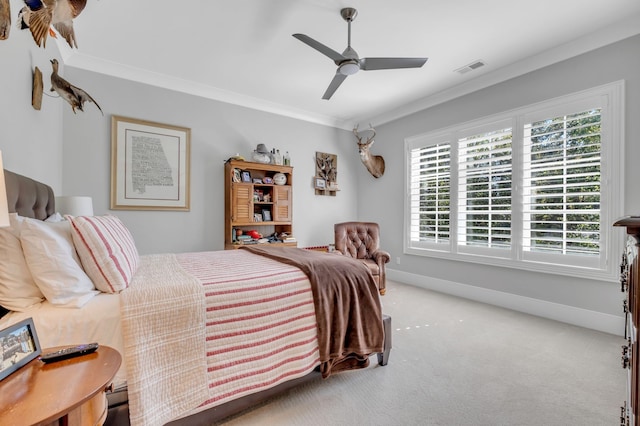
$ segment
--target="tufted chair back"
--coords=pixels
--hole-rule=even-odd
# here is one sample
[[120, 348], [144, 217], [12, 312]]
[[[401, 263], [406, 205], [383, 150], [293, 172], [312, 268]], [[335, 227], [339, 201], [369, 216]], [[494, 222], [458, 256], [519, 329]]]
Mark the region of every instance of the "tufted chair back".
[[384, 294], [386, 290], [386, 280], [385, 265], [389, 260], [389, 254], [379, 249], [380, 237], [379, 224], [372, 222], [346, 222], [334, 224], [334, 239], [336, 251], [343, 255], [361, 260], [370, 270], [379, 288], [380, 294]]

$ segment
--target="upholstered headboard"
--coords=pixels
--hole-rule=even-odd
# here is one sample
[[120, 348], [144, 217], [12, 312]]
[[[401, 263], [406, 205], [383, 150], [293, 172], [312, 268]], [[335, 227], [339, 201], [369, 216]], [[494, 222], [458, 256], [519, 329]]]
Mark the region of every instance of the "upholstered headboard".
[[[47, 185], [21, 175], [5, 170], [4, 169], [5, 182], [9, 212], [13, 213], [16, 212], [21, 216], [34, 218], [43, 220], [55, 213], [55, 198], [52, 188]], [[8, 311], [4, 308], [0, 306], [0, 317], [4, 316]]]
[[5, 170], [5, 182], [7, 193], [7, 199], [9, 207], [9, 212], [16, 212], [21, 216], [34, 218], [43, 220], [55, 213], [55, 198], [52, 188], [45, 184], [36, 181], [27, 177]]

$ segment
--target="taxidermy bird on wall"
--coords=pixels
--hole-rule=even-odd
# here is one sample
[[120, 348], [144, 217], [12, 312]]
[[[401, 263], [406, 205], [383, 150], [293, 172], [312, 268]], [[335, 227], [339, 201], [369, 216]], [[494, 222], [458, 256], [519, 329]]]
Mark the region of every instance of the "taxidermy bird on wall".
[[93, 102], [103, 115], [104, 115], [100, 107], [94, 99], [85, 91], [71, 84], [60, 76], [58, 73], [59, 63], [55, 58], [51, 60], [53, 70], [51, 76], [51, 84], [52, 86], [50, 90], [56, 92], [71, 105], [74, 115], [76, 112], [76, 108], [81, 111], [83, 111], [83, 104], [88, 101]]
[[0, 40], [6, 40], [9, 36], [10, 29], [11, 25], [11, 18], [10, 5], [9, 0], [0, 0]]
[[82, 12], [86, 5], [86, 0], [24, 0], [25, 5], [19, 13], [18, 18], [18, 24], [21, 29], [29, 28], [36, 43], [39, 47], [46, 47], [46, 42], [49, 32], [54, 38], [55, 36], [51, 29], [52, 25], [65, 39], [72, 48], [77, 47], [73, 26], [73, 20]]

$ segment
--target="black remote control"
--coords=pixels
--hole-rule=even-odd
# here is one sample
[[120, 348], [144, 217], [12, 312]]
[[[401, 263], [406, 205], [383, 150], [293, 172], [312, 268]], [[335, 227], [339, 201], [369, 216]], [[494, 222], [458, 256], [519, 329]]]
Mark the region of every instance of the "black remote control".
[[99, 346], [98, 343], [91, 343], [87, 344], [83, 344], [69, 347], [53, 352], [42, 354], [39, 359], [45, 363], [58, 361], [87, 354], [94, 352], [98, 349]]

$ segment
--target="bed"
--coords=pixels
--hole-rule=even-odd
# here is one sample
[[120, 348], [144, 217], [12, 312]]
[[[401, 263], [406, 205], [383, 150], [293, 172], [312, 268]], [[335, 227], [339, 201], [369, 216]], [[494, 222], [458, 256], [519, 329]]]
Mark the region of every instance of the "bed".
[[[367, 367], [370, 355], [377, 354], [379, 365], [387, 364], [391, 347], [390, 318], [382, 316], [377, 288], [369, 271], [352, 259], [307, 250], [258, 247], [240, 250], [139, 256], [130, 233], [116, 216], [62, 218], [56, 213], [53, 191], [47, 185], [5, 170], [5, 176], [12, 226], [0, 232], [0, 303], [2, 307], [0, 329], [28, 317], [33, 317], [42, 348], [93, 341], [116, 348], [123, 356], [123, 363], [114, 380], [114, 389], [108, 395], [110, 409], [106, 424], [168, 424], [177, 425], [212, 424], [305, 381], [324, 378], [343, 370]], [[21, 252], [17, 255], [16, 240]]]

